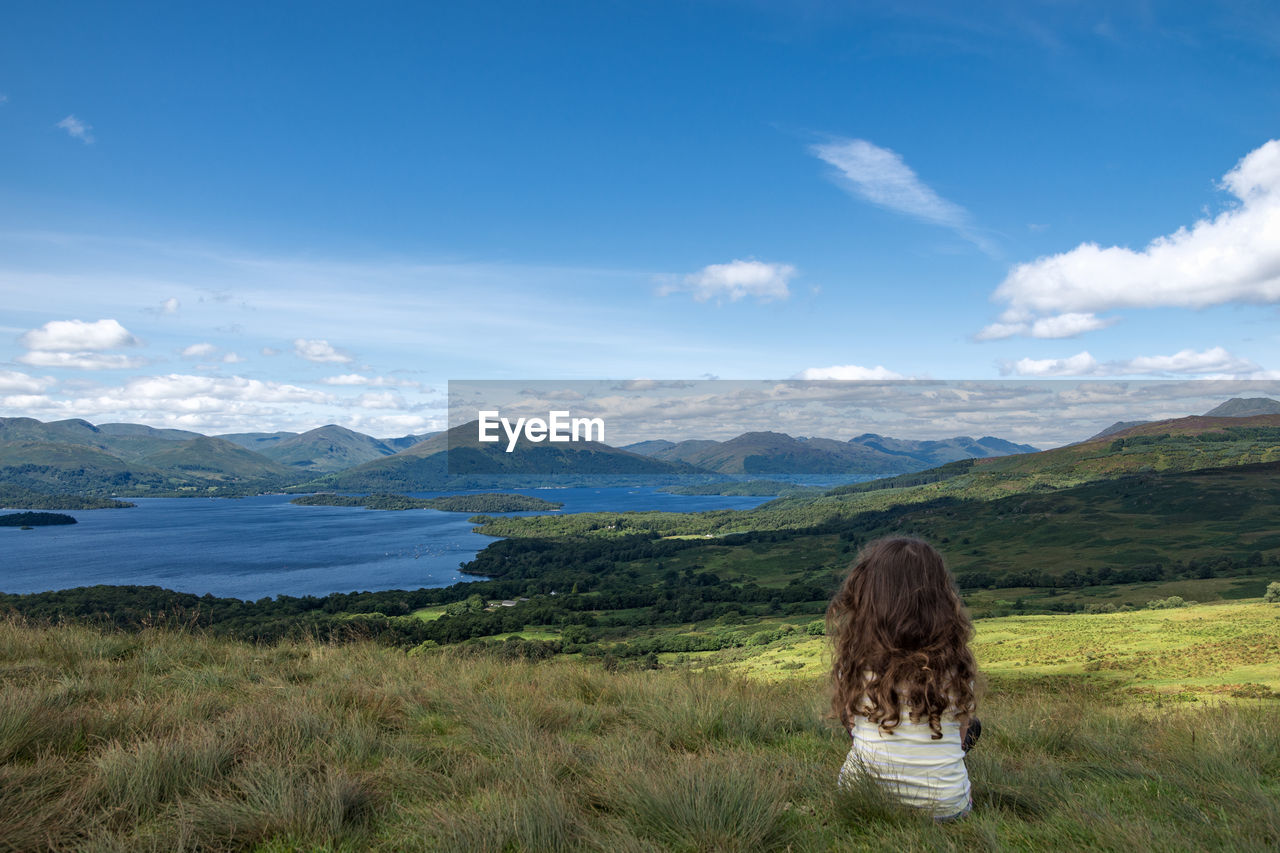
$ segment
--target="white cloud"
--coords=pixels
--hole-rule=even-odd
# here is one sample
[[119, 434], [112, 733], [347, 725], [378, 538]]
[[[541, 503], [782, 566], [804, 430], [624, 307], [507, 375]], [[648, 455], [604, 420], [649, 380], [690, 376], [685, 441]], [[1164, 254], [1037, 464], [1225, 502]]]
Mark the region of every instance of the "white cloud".
[[77, 320], [51, 321], [40, 328], [28, 331], [21, 337], [20, 342], [30, 350], [69, 352], [74, 351], [98, 351], [138, 345], [138, 340], [115, 319], [104, 319], [89, 323]]
[[842, 139], [829, 143], [810, 146], [810, 152], [836, 169], [836, 181], [852, 195], [876, 205], [919, 220], [951, 229], [987, 252], [990, 244], [974, 232], [970, 216], [964, 208], [942, 197], [920, 179], [898, 153], [862, 139]]
[[309, 361], [321, 363], [348, 363], [354, 360], [350, 354], [331, 345], [327, 340], [319, 339], [310, 340], [299, 338], [293, 342], [295, 354]]
[[34, 377], [24, 373], [16, 371], [0, 370], [0, 393], [14, 393], [33, 394], [43, 391], [55, 382], [51, 377]]
[[72, 115], [67, 116], [54, 126], [65, 130], [72, 137], [80, 140], [86, 144], [91, 144], [95, 141], [91, 132], [92, 126]]
[[232, 364], [244, 362], [246, 360], [236, 352], [228, 352], [222, 356], [223, 363]]
[[1067, 358], [1032, 359], [1024, 358], [1003, 366], [1002, 373], [1011, 373], [1022, 376], [1052, 377], [1059, 376], [1084, 376], [1097, 375], [1100, 371], [1100, 365], [1088, 351], [1083, 351], [1075, 355]]
[[1236, 357], [1222, 347], [1214, 347], [1201, 353], [1187, 348], [1169, 356], [1151, 356], [1134, 358], [1127, 363], [1128, 372], [1137, 373], [1221, 374], [1255, 374], [1258, 370], [1258, 366], [1250, 361]]
[[1001, 373], [1023, 376], [1049, 377], [1072, 376], [1177, 375], [1210, 376], [1217, 378], [1262, 378], [1269, 375], [1251, 361], [1235, 356], [1222, 347], [1214, 347], [1203, 351], [1185, 349], [1168, 356], [1141, 356], [1126, 360], [1099, 362], [1087, 350], [1067, 358], [1034, 359], [1026, 358], [1002, 364]]
[[308, 402], [315, 403], [332, 403], [334, 398], [326, 393], [288, 384], [244, 378], [239, 376], [217, 377], [178, 374], [134, 378], [119, 388], [106, 391], [98, 400], [110, 399], [126, 407], [161, 402], [167, 405], [176, 403], [184, 407], [199, 407], [206, 401], [236, 401], [266, 403]]
[[281, 354], [281, 350], [269, 346], [265, 346], [260, 349], [260, 354], [267, 357], [273, 357]]
[[839, 365], [821, 368], [806, 368], [793, 378], [807, 380], [884, 380], [903, 379], [902, 375], [879, 365], [870, 368], [857, 365]]
[[684, 276], [681, 282], [669, 282], [660, 288], [659, 293], [663, 295], [679, 291], [690, 291], [695, 300], [701, 302], [716, 298], [737, 301], [749, 295], [762, 302], [789, 298], [789, 282], [798, 272], [792, 265], [736, 259], [729, 263], [708, 265], [698, 272]]
[[209, 434], [267, 429], [309, 429], [319, 424], [333, 422], [344, 403], [329, 393], [290, 384], [250, 379], [239, 376], [198, 376], [183, 373], [132, 378], [118, 385], [81, 385], [75, 389], [64, 383], [62, 395], [24, 394], [0, 397], [0, 405], [39, 415], [44, 419], [79, 417], [94, 423], [121, 421], [195, 430]]
[[[1107, 327], [1116, 322], [1117, 318], [1100, 318], [1091, 313], [1072, 313], [1030, 319], [1020, 322], [1000, 322], [989, 324], [974, 336], [975, 340], [982, 341], [1008, 338], [1019, 334], [1042, 339], [1055, 339], [1075, 337], [1083, 333]], [[1006, 312], [1005, 318], [1010, 321], [1015, 316], [1013, 312]]]
[[1238, 202], [1215, 217], [1201, 219], [1166, 236], [1158, 237], [1141, 251], [1115, 246], [1104, 248], [1088, 242], [1069, 251], [1015, 266], [992, 296], [1009, 306], [998, 321], [979, 333], [980, 340], [1034, 333], [1038, 324], [1070, 316], [1092, 317], [1096, 312], [1126, 308], [1171, 307], [1198, 308], [1228, 303], [1269, 304], [1280, 302], [1280, 140], [1272, 140], [1246, 155], [1223, 179], [1222, 185]]
[[182, 356], [188, 358], [197, 358], [206, 359], [214, 355], [217, 351], [217, 347], [210, 343], [204, 342], [188, 346], [181, 351]]
[[1090, 313], [1069, 313], [1036, 319], [1031, 325], [1029, 331], [1030, 336], [1038, 338], [1067, 338], [1106, 327], [1115, 322], [1115, 318], [1104, 319]]
[[146, 359], [118, 354], [87, 352], [53, 352], [37, 350], [23, 354], [17, 358], [17, 362], [36, 367], [54, 367], [89, 370], [137, 368], [146, 364]]
[[357, 374], [345, 374], [329, 377], [325, 377], [320, 380], [323, 384], [333, 385], [354, 386], [360, 386], [373, 384], [373, 378]]

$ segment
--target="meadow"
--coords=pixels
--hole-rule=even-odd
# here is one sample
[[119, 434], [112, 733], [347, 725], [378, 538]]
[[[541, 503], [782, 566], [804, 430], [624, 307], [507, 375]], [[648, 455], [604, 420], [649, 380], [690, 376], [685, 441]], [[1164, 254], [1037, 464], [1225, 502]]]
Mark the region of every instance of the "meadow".
[[[1226, 697], [1223, 701], [1144, 701], [1136, 687], [1183, 692], [1173, 685], [1130, 683], [1146, 665], [1201, 671], [1204, 659], [1222, 661], [1208, 676], [1223, 684], [1255, 682], [1275, 688], [1280, 607], [1249, 601], [1166, 611], [982, 620], [977, 649], [987, 678], [982, 700], [983, 740], [968, 758], [976, 810], [962, 821], [941, 825], [892, 804], [874, 786], [839, 793], [833, 785], [848, 739], [829, 718], [820, 666], [770, 672], [746, 664], [785, 654], [822, 660], [822, 641], [796, 629], [737, 663], [722, 659], [714, 669], [695, 655], [654, 669], [614, 668], [569, 655], [534, 662], [469, 645], [407, 651], [365, 640], [336, 645], [303, 639], [256, 645], [187, 629], [151, 628], [128, 632], [70, 624], [47, 626], [8, 617], [0, 631], [0, 850], [165, 850], [751, 851], [786, 850], [1265, 850], [1280, 845], [1280, 704], [1273, 698]], [[1270, 676], [1240, 669], [1251, 655], [1270, 668]], [[1121, 667], [1089, 669], [1101, 649]]]
[[[1280, 605], [1253, 600], [1107, 613], [1050, 615], [1017, 615], [976, 620], [973, 647], [985, 678], [997, 692], [1064, 677], [1129, 705], [1215, 704], [1223, 700], [1267, 699], [1280, 712]], [[822, 676], [830, 662], [827, 640], [796, 630], [768, 644], [697, 654], [659, 656], [666, 663], [705, 669], [725, 669], [764, 679]]]

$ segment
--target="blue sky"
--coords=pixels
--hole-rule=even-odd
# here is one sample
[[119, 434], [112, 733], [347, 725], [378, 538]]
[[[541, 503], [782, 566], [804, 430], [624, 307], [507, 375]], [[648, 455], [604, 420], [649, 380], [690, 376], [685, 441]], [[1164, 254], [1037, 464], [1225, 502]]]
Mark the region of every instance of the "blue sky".
[[49, 2], [8, 10], [0, 51], [0, 415], [138, 422], [216, 432], [307, 428], [332, 421], [385, 437], [441, 426], [447, 379], [1207, 377], [1280, 377], [1280, 15], [1271, 4], [1069, 3], [922, 4], [738, 2], [119, 4]]

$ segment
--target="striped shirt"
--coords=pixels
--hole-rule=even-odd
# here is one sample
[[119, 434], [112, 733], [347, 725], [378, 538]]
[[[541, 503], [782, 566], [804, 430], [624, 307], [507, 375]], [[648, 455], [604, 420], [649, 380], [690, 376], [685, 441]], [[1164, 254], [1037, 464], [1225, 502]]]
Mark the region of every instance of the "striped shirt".
[[[941, 739], [933, 739], [933, 732], [925, 718], [918, 723], [911, 722], [909, 708], [903, 707], [892, 734], [886, 734], [863, 714], [854, 715], [854, 725], [849, 729], [853, 743], [839, 774], [838, 784], [845, 785], [851, 774], [864, 771], [888, 787], [904, 804], [924, 809], [936, 817], [953, 817], [967, 811], [971, 804], [971, 790], [962, 745], [960, 721], [945, 713], [940, 721]], [[863, 670], [864, 685], [875, 677], [870, 670]], [[865, 695], [861, 698], [863, 708], [870, 711], [870, 700]]]
[[971, 791], [962, 747], [959, 721], [945, 717], [941, 722], [942, 739], [936, 741], [926, 719], [913, 724], [905, 708], [893, 734], [886, 734], [864, 716], [857, 716], [851, 730], [852, 746], [838, 776], [840, 785], [846, 784], [851, 774], [864, 770], [890, 789], [904, 804], [924, 809], [937, 817], [954, 816], [965, 810], [970, 802]]

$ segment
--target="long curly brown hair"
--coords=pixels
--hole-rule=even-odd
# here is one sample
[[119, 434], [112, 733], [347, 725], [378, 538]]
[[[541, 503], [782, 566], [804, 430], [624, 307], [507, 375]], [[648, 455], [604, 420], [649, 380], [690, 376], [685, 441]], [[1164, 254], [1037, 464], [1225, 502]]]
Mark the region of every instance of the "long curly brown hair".
[[913, 724], [927, 719], [935, 740], [941, 738], [941, 715], [950, 712], [963, 722], [976, 710], [973, 686], [977, 665], [968, 644], [974, 630], [941, 554], [927, 542], [906, 536], [874, 540], [862, 550], [826, 610], [827, 633], [835, 644], [831, 676], [834, 688], [832, 710], [847, 730], [860, 714], [889, 734], [900, 722], [901, 709], [905, 707]]

